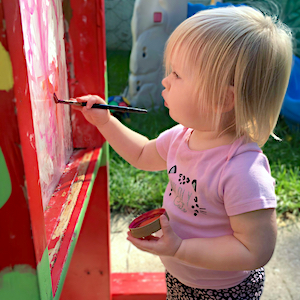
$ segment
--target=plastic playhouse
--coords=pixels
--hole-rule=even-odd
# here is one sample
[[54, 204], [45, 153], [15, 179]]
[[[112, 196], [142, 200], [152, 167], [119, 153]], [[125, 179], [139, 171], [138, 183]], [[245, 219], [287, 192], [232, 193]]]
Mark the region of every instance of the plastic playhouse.
[[130, 103], [134, 106], [138, 106], [150, 108], [153, 107], [158, 107], [162, 105], [162, 100], [161, 93], [162, 89], [161, 80], [164, 74], [163, 65], [163, 55], [165, 43], [171, 33], [187, 16], [187, 0], [173, 1], [175, 0], [136, 0], [135, 2], [133, 14], [131, 22], [132, 34], [132, 49], [130, 59], [130, 65], [129, 88], [127, 96]]
[[163, 88], [161, 81], [164, 75], [163, 60], [164, 47], [167, 40], [171, 33], [180, 23], [200, 10], [216, 8], [217, 7], [232, 5], [231, 3], [224, 3], [211, 1], [211, 5], [206, 6], [202, 4], [193, 4], [185, 0], [173, 1], [175, 0], [135, 0], [133, 15], [131, 23], [132, 33], [132, 48], [130, 60], [129, 90], [126, 96], [132, 105], [150, 108], [163, 106], [163, 100], [161, 94]]

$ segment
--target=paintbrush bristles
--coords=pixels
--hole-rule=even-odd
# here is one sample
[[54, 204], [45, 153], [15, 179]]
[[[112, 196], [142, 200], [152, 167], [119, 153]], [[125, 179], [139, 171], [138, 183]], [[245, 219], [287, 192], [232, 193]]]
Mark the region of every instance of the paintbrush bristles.
[[68, 100], [62, 100], [58, 99], [58, 98], [54, 92], [53, 97], [56, 104], [57, 104], [61, 103], [59, 104], [71, 104], [73, 105], [82, 106], [82, 104], [76, 101]]
[[53, 95], [54, 100], [56, 104], [59, 103], [59, 100], [55, 93]]

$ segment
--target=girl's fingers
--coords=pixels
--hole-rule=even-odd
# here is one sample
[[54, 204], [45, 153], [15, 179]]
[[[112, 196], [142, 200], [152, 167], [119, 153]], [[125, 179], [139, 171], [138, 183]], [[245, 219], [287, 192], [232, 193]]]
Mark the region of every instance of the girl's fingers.
[[91, 108], [93, 104], [97, 103], [104, 104], [106, 103], [102, 98], [96, 95], [84, 95], [86, 96], [77, 97], [75, 100], [81, 103], [82, 102], [86, 102], [86, 108], [89, 109]]
[[96, 95], [86, 95], [84, 96], [78, 97], [75, 99], [79, 102], [86, 102], [93, 101], [95, 103], [100, 103], [105, 102], [102, 98]]
[[172, 234], [173, 232], [172, 228], [171, 227], [168, 219], [165, 215], [161, 215], [160, 218], [160, 222], [162, 231], [164, 235], [167, 234]]
[[76, 97], [76, 100], [79, 102], [88, 102], [86, 101], [91, 100], [95, 98], [95, 96], [91, 95], [83, 95], [85, 96]]

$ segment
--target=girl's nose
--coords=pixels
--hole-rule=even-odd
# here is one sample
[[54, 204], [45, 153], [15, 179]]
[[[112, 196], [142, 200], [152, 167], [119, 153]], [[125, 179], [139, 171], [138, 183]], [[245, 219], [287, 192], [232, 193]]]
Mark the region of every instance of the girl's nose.
[[169, 77], [166, 77], [162, 79], [162, 85], [167, 89], [169, 87], [168, 78]]

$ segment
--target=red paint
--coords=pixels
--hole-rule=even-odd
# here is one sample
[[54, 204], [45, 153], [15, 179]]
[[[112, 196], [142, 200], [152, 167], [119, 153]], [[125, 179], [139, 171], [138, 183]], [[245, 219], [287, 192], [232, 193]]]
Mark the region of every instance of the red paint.
[[142, 227], [155, 221], [160, 218], [159, 217], [158, 215], [158, 217], [154, 217], [144, 221], [140, 224], [139, 225], [138, 227]]
[[[18, 125], [18, 133], [21, 142], [22, 152], [24, 159], [20, 166], [15, 169], [18, 175], [24, 177], [24, 172], [22, 175], [22, 170], [24, 165], [27, 186], [27, 190], [24, 188], [22, 199], [26, 195], [28, 201], [31, 220], [31, 225], [24, 222], [24, 218], [21, 216], [15, 226], [19, 226], [22, 223], [29, 231], [31, 226], [34, 243], [36, 263], [39, 263], [46, 247], [46, 240], [44, 237], [44, 221], [43, 217], [41, 193], [39, 183], [39, 177], [37, 163], [37, 156], [35, 150], [32, 146], [35, 142], [29, 138], [34, 134], [31, 110], [27, 73], [27, 69], [23, 47], [23, 36], [20, 17], [19, 1], [15, 0], [6, 0], [2, 2], [4, 10], [8, 45], [10, 55], [13, 69], [14, 87], [14, 95], [16, 99], [16, 105]], [[24, 244], [20, 244], [16, 251], [20, 252]], [[17, 152], [11, 152], [8, 156], [13, 156]], [[21, 186], [25, 187], [25, 183], [23, 178]], [[8, 213], [6, 219], [11, 217]], [[12, 180], [16, 180], [13, 175]], [[26, 243], [31, 244], [31, 240]], [[2, 112], [6, 114], [7, 110]], [[11, 120], [7, 122], [10, 124]]]
[[[5, 268], [19, 264], [25, 264], [30, 265], [33, 269], [36, 266], [34, 248], [32, 240], [32, 232], [30, 228], [30, 218], [28, 204], [23, 189], [25, 188], [24, 175], [24, 168], [22, 158], [22, 154], [19, 146], [20, 142], [18, 131], [17, 119], [15, 114], [14, 91], [12, 90], [8, 92], [0, 91], [0, 132], [6, 134], [0, 134], [0, 146], [4, 156], [11, 180], [12, 188], [12, 192], [9, 199], [0, 210], [0, 239], [1, 243], [0, 252], [0, 271]], [[0, 23], [2, 23], [1, 18]]]
[[155, 209], [147, 212], [141, 215], [132, 221], [129, 226], [130, 229], [135, 228], [139, 228], [151, 223], [155, 221], [160, 218], [161, 215], [165, 214], [165, 209], [161, 208], [159, 209]]
[[113, 273], [112, 276], [112, 300], [166, 300], [166, 292], [165, 273]]
[[69, 194], [72, 183], [76, 180], [79, 165], [81, 161], [86, 150], [76, 150], [70, 158], [70, 162], [66, 166], [66, 168], [49, 202], [44, 214], [45, 220], [47, 240], [48, 248], [50, 245], [51, 237], [57, 225], [57, 220], [58, 220], [64, 205]]
[[77, 300], [81, 299], [88, 300], [106, 300], [111, 299], [110, 270], [110, 219], [108, 195], [108, 187], [107, 166], [101, 166], [97, 175], [86, 214], [78, 240], [75, 249], [60, 299], [63, 300]]
[[[69, 29], [65, 38], [67, 53], [67, 61], [69, 73], [69, 93], [71, 98], [89, 94], [96, 94], [105, 99], [105, 80], [104, 76], [106, 69], [105, 25], [105, 15], [104, 0], [98, 0], [86, 1], [78, 0], [70, 0], [72, 12], [72, 17], [69, 22]], [[95, 126], [87, 122], [81, 113], [72, 109], [72, 119], [73, 143], [75, 148], [84, 148], [93, 146], [100, 147], [103, 143], [104, 139]]]
[[[85, 177], [84, 181], [79, 194], [70, 220], [66, 229], [63, 233], [62, 239], [63, 238], [62, 242], [56, 253], [55, 257], [55, 261], [51, 271], [53, 291], [54, 295], [56, 292], [58, 283], [59, 283], [66, 259], [69, 254], [70, 249], [70, 245], [73, 240], [79, 238], [74, 234], [75, 226], [77, 225], [79, 216], [82, 212], [82, 208], [85, 201], [88, 201], [86, 197], [87, 190], [90, 184], [91, 180], [96, 164], [100, 149], [98, 148], [94, 150], [82, 150], [75, 154], [76, 160], [74, 164], [78, 166], [83, 157], [84, 154], [88, 152], [93, 152]], [[55, 240], [51, 240], [48, 246], [49, 250], [54, 248], [56, 245], [57, 239]], [[77, 181], [76, 175], [72, 182], [69, 182], [68, 189], [71, 189], [72, 183]], [[49, 216], [45, 218], [46, 228], [48, 219], [51, 225], [51, 219], [49, 220]], [[76, 170], [76, 166], [72, 165], [72, 168]], [[56, 205], [54, 199], [53, 201], [54, 206]], [[62, 203], [59, 200], [58, 203]], [[51, 211], [52, 208], [48, 209]], [[56, 221], [59, 219], [57, 217]]]
[[[5, 22], [0, 22], [0, 41], [3, 46], [6, 50], [6, 51], [10, 51], [8, 49], [6, 33], [6, 29]], [[4, 13], [2, 5], [0, 5], [0, 20], [4, 20]]]

